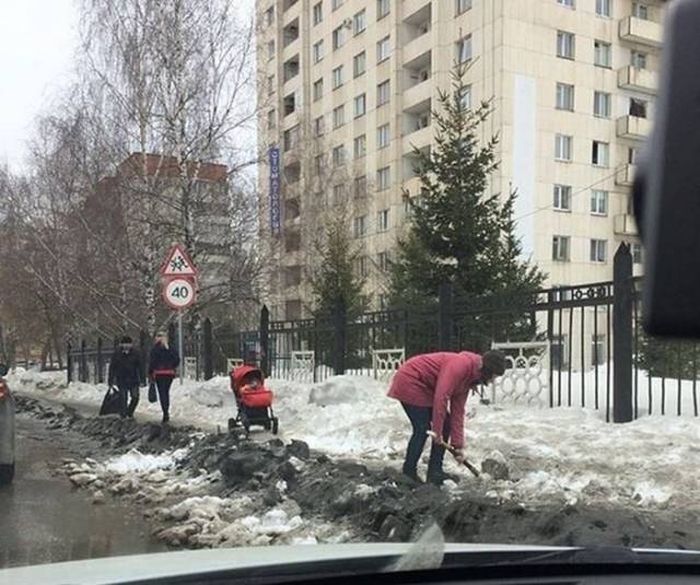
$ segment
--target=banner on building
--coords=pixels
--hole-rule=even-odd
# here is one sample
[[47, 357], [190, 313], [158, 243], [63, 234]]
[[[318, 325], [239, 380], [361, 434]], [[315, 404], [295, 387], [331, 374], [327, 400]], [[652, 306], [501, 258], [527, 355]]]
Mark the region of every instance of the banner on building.
[[281, 234], [281, 222], [280, 183], [280, 150], [278, 146], [272, 146], [269, 150], [270, 186], [270, 227], [273, 235], [278, 236]]

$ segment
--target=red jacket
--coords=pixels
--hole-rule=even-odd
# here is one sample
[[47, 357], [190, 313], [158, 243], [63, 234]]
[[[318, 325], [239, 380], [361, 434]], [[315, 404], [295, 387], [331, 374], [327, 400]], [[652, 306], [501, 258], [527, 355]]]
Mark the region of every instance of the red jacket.
[[264, 378], [261, 370], [255, 367], [247, 365], [242, 365], [232, 370], [230, 374], [231, 384], [231, 388], [233, 391], [237, 391], [241, 389], [244, 378], [249, 374], [254, 373], [258, 374], [262, 388], [264, 385]]
[[481, 355], [469, 352], [439, 352], [415, 356], [404, 363], [394, 376], [388, 396], [410, 405], [432, 408], [432, 430], [441, 435], [449, 404], [450, 421], [450, 439], [453, 446], [460, 448], [464, 446], [464, 423], [465, 407], [468, 391], [478, 383], [482, 362]]

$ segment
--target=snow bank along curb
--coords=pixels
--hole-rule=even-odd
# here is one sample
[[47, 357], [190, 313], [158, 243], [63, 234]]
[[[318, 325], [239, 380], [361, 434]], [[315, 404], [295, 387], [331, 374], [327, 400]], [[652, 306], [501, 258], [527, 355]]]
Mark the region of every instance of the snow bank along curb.
[[[511, 481], [493, 482], [489, 491], [493, 497], [506, 501], [533, 503], [559, 498], [570, 502], [617, 503], [634, 507], [693, 509], [700, 495], [700, 426], [695, 420], [675, 417], [647, 417], [625, 425], [605, 424], [595, 411], [564, 408], [531, 408], [520, 406], [486, 406], [470, 399], [466, 427], [467, 447], [470, 460], [478, 463], [494, 452], [504, 457]], [[346, 457], [398, 465], [403, 457], [410, 427], [398, 403], [386, 397], [386, 386], [372, 379], [354, 376], [338, 376], [316, 385], [276, 380], [269, 381], [275, 393], [274, 408], [280, 419], [281, 439], [302, 439], [312, 448], [334, 457]], [[190, 424], [207, 430], [226, 429], [226, 420], [236, 412], [227, 378], [216, 378], [204, 383], [189, 382], [173, 388], [173, 419], [180, 424]], [[10, 380], [23, 394], [63, 401], [99, 405], [105, 387], [80, 384], [66, 385], [62, 373], [44, 374], [29, 372]], [[136, 418], [143, 420], [144, 414], [158, 417], [158, 404], [150, 405], [143, 396]], [[448, 456], [448, 471], [464, 473], [454, 466]], [[267, 433], [256, 433], [256, 441], [270, 438]]]
[[535, 501], [528, 502], [505, 496], [507, 491], [515, 492], [524, 479], [497, 482], [489, 478], [465, 479], [460, 486], [441, 490], [425, 485], [415, 488], [393, 467], [377, 462], [360, 463], [356, 460], [332, 459], [299, 441], [286, 444], [276, 439], [267, 443], [242, 441], [233, 435], [192, 435], [193, 430], [171, 429], [162, 434], [158, 425], [141, 425], [118, 419], [86, 420], [72, 413], [47, 413], [33, 401], [20, 399], [22, 410], [32, 410], [56, 428], [75, 428], [101, 441], [114, 456], [106, 460], [65, 461], [66, 472], [78, 487], [92, 490], [96, 504], [108, 497], [125, 497], [142, 504], [155, 526], [157, 536], [174, 546], [204, 547], [297, 542], [327, 542], [351, 540], [410, 540], [434, 519], [442, 527], [448, 540], [470, 542], [514, 542], [538, 544], [607, 544], [700, 547], [691, 514], [655, 508], [644, 509], [630, 505], [634, 500], [603, 505], [551, 493]]

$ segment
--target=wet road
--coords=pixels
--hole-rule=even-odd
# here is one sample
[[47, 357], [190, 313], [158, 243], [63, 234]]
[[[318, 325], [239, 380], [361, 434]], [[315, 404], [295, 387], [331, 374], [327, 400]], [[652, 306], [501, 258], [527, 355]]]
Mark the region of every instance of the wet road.
[[111, 502], [101, 505], [93, 505], [90, 501], [90, 491], [76, 491], [65, 477], [52, 473], [52, 466], [66, 457], [78, 457], [94, 453], [92, 445], [80, 437], [67, 435], [63, 432], [47, 430], [42, 422], [25, 416], [17, 415], [17, 463], [15, 479], [10, 487], [0, 487], [0, 567], [4, 567], [159, 551], [165, 549], [150, 537], [147, 524], [137, 513]]

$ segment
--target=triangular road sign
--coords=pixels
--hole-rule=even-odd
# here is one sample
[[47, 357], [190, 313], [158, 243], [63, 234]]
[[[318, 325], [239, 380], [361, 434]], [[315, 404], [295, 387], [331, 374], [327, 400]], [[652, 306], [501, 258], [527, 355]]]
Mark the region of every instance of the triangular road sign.
[[165, 261], [161, 267], [160, 274], [165, 277], [184, 276], [197, 276], [197, 271], [191, 259], [183, 247], [176, 243], [169, 251]]

